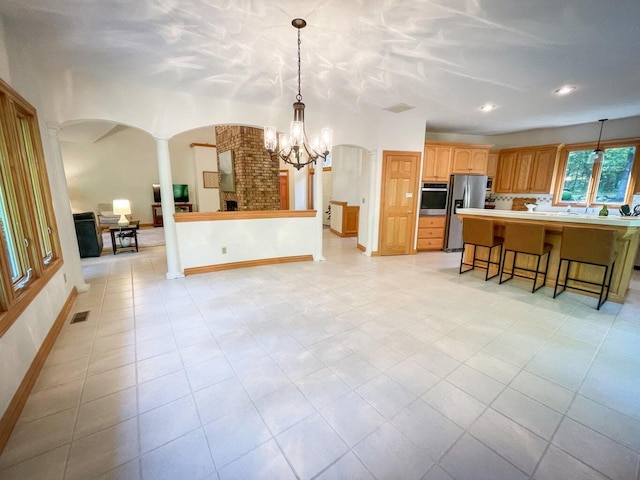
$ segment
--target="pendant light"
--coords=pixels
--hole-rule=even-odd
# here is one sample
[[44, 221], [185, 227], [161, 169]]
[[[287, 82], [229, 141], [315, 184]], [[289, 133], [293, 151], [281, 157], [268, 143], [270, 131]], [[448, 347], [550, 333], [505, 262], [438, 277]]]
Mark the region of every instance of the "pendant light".
[[603, 128], [604, 122], [605, 122], [609, 119], [600, 119], [599, 122], [601, 123], [600, 132], [596, 149], [594, 151], [592, 154], [591, 159], [591, 163], [601, 163], [603, 159], [604, 155], [604, 151], [600, 148], [600, 143], [602, 135]]
[[306, 26], [306, 20], [297, 17], [291, 23], [297, 30], [298, 43], [297, 69], [298, 90], [296, 101], [293, 105], [294, 115], [289, 134], [280, 134], [278, 141], [276, 128], [272, 126], [264, 127], [264, 142], [265, 148], [271, 156], [275, 156], [299, 170], [306, 165], [315, 163], [318, 158], [325, 159], [331, 152], [333, 131], [329, 128], [323, 128], [319, 137], [312, 137], [311, 142], [307, 140], [304, 121], [304, 113], [305, 105], [302, 101], [301, 88], [301, 77], [300, 30]]

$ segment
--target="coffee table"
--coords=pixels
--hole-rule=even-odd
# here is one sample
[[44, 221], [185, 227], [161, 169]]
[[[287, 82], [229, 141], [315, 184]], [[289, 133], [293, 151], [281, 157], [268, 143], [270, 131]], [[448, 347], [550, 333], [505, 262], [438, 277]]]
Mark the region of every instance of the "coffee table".
[[[129, 225], [122, 227], [117, 225], [113, 225], [109, 227], [111, 237], [113, 252], [114, 255], [122, 251], [133, 251], [138, 252], [137, 231], [139, 228], [139, 221], [135, 220], [129, 222]], [[122, 241], [122, 240], [126, 238], [130, 239], [130, 244], [125, 246]]]

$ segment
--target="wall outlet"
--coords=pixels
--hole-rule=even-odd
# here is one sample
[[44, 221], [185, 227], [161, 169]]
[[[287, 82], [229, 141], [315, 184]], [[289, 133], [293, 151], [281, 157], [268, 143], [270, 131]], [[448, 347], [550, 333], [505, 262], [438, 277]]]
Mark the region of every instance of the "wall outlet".
[[227, 252], [227, 247], [222, 247], [222, 254], [226, 254]]

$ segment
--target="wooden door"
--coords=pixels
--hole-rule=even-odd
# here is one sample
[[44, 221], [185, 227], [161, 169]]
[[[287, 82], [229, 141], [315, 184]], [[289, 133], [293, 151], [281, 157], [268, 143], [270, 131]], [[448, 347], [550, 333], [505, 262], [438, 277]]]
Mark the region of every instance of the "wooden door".
[[552, 181], [556, 160], [557, 149], [552, 149], [536, 150], [531, 177], [530, 187], [529, 191], [533, 193], [550, 193]]
[[450, 175], [451, 167], [452, 147], [426, 145], [424, 151], [423, 166], [422, 181], [448, 181]]
[[514, 171], [512, 188], [512, 192], [516, 193], [525, 193], [529, 192], [530, 182], [530, 177], [533, 164], [534, 155], [534, 151], [521, 151], [523, 152], [518, 152]]
[[379, 249], [380, 255], [398, 255], [412, 253], [415, 234], [415, 230], [418, 188], [418, 177], [421, 152], [383, 151], [382, 203], [381, 208]]
[[489, 177], [495, 177], [497, 172], [498, 153], [489, 153], [487, 157], [487, 171], [486, 175]]
[[516, 152], [501, 152], [499, 156], [496, 175], [493, 186], [496, 193], [508, 193], [512, 191], [512, 180], [517, 154]]
[[464, 174], [468, 174], [472, 164], [472, 150], [465, 148], [455, 148], [453, 154], [453, 158], [452, 173]]
[[487, 173], [488, 150], [482, 149], [471, 149], [471, 158], [470, 169], [469, 173], [479, 174], [482, 175], [486, 175]]
[[280, 210], [289, 210], [289, 178], [287, 170], [281, 170], [279, 173]]

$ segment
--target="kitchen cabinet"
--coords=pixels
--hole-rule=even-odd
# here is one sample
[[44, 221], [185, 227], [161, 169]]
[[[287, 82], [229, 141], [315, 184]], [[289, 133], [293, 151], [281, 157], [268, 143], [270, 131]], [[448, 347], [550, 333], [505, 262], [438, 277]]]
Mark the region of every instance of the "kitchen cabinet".
[[418, 228], [417, 251], [440, 250], [443, 248], [446, 216], [420, 216], [418, 222]]
[[453, 152], [452, 173], [455, 174], [475, 174], [486, 175], [487, 171], [488, 153], [488, 148], [464, 148], [456, 147]]
[[451, 163], [453, 148], [454, 147], [442, 145], [431, 145], [425, 144], [423, 164], [422, 182], [434, 182], [443, 181], [448, 182], [451, 171]]
[[493, 151], [488, 153], [487, 158], [487, 171], [486, 175], [491, 178], [495, 178], [497, 171], [497, 165], [499, 154], [498, 152]]
[[543, 146], [541, 147], [528, 147], [517, 149], [505, 149], [500, 152], [494, 184], [494, 192], [499, 193], [550, 193], [557, 156], [559, 146]]

